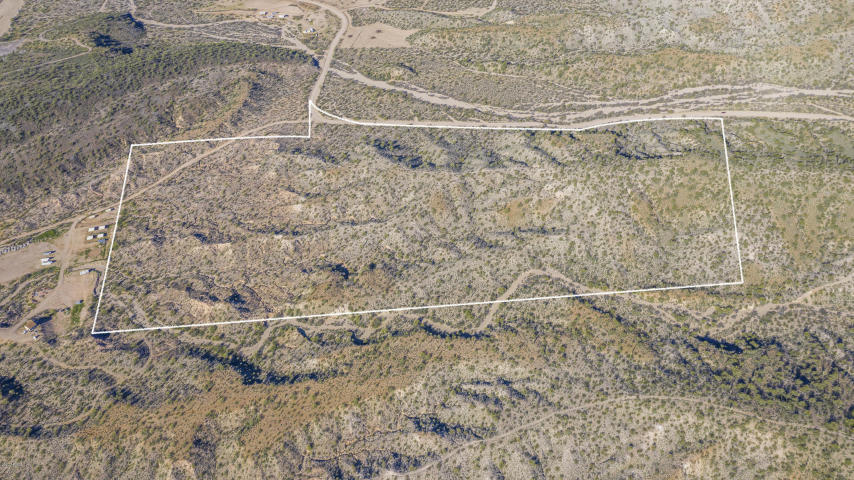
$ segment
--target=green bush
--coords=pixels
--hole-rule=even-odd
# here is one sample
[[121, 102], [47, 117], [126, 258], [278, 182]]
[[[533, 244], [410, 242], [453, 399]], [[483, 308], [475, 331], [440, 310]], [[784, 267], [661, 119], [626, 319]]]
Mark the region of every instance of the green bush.
[[33, 238], [33, 241], [47, 241], [52, 240], [57, 238], [62, 234], [59, 230], [54, 228], [43, 232]]
[[80, 314], [84, 306], [83, 302], [75, 305], [71, 308], [70, 315], [70, 324], [73, 329], [78, 326], [80, 322]]

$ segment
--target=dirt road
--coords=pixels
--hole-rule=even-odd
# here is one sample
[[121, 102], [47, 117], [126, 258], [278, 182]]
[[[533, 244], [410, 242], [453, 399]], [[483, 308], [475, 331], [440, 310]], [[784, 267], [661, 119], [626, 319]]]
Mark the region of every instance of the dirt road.
[[339, 18], [340, 26], [338, 31], [329, 45], [320, 65], [320, 73], [308, 99], [315, 102], [319, 96], [322, 86], [329, 71], [335, 50], [348, 29], [350, 24], [350, 20], [347, 14], [343, 11], [337, 8], [324, 3], [320, 3], [313, 0], [302, 0], [306, 3], [312, 4], [329, 11]]
[[[65, 57], [40, 63], [3, 72], [0, 77], [13, 73], [31, 69], [39, 68], [45, 66], [63, 62], [72, 59], [80, 57], [91, 53], [93, 49], [79, 41], [77, 38], [69, 37], [71, 38], [62, 38], [52, 41], [71, 40], [78, 46], [86, 49], [87, 51]], [[45, 42], [50, 40], [41, 40]]]
[[[327, 117], [315, 116], [314, 124], [354, 124], [379, 123], [390, 126], [439, 128], [451, 126], [460, 128], [479, 127], [504, 128], [584, 128], [606, 123], [622, 121], [634, 121], [650, 119], [676, 119], [695, 116], [706, 117], [741, 118], [764, 118], [778, 120], [812, 120], [835, 121], [854, 121], [851, 117], [828, 114], [801, 112], [769, 111], [751, 111], [685, 110], [670, 112], [599, 117], [593, 116], [598, 111], [587, 111], [577, 114], [592, 116], [570, 123], [548, 124], [541, 121], [473, 122], [447, 120], [439, 121], [421, 121], [416, 124], [408, 120], [389, 120], [381, 122], [370, 122], [342, 117], [315, 106], [315, 111]], [[68, 218], [8, 237], [0, 242], [0, 246], [34, 235], [51, 228], [55, 228], [86, 217], [89, 213], [99, 211], [117, 204], [112, 202], [72, 217]], [[275, 125], [287, 123], [302, 123], [302, 121], [289, 121], [270, 122], [260, 127], [239, 133], [235, 136], [245, 136]], [[191, 160], [159, 181], [134, 194], [136, 196], [167, 179], [172, 177], [194, 161]], [[218, 149], [230, 144], [236, 140], [226, 140]]]
[[[561, 112], [546, 112], [527, 109], [512, 109], [468, 102], [412, 85], [403, 86], [369, 78], [358, 72], [330, 69], [333, 74], [347, 80], [354, 81], [374, 88], [405, 93], [418, 100], [437, 105], [472, 110], [498, 116], [527, 118], [542, 124], [549, 123], [566, 127], [566, 122], [590, 118], [590, 122], [574, 123], [574, 126], [586, 126], [598, 123], [605, 123], [613, 119], [668, 118], [681, 115], [686, 116], [718, 116], [743, 118], [750, 117], [819, 120], [837, 120], [854, 121], [854, 117], [831, 111], [826, 114], [802, 112], [758, 111], [739, 111], [698, 109], [699, 106], [726, 102], [732, 94], [719, 94], [694, 97], [683, 97], [704, 91], [726, 89], [739, 90], [742, 97], [746, 91], [752, 99], [766, 99], [805, 95], [831, 97], [854, 97], [854, 90], [810, 90], [763, 84], [742, 87], [721, 85], [714, 85], [684, 89], [665, 95], [648, 99], [574, 102], [568, 101], [563, 105], [590, 105], [594, 108]], [[620, 113], [641, 108], [653, 110], [668, 109], [669, 113], [657, 113], [626, 115]], [[388, 122], [407, 123], [403, 120]], [[469, 121], [468, 125], [481, 125]], [[444, 121], [437, 124], [448, 124]]]
[[761, 111], [680, 110], [663, 113], [648, 113], [606, 116], [595, 116], [584, 118], [598, 113], [594, 111], [585, 111], [576, 115], [577, 121], [570, 123], [553, 124], [535, 120], [524, 122], [489, 122], [444, 120], [440, 121], [420, 121], [416, 123], [409, 120], [385, 120], [381, 122], [347, 118], [327, 111], [315, 105], [315, 111], [332, 119], [315, 118], [315, 123], [346, 123], [358, 125], [436, 128], [472, 128], [483, 127], [513, 129], [539, 128], [560, 129], [574, 129], [587, 128], [617, 122], [638, 121], [656, 119], [678, 119], [690, 117], [753, 118], [763, 118], [783, 120], [806, 120], [851, 121], [851, 117], [841, 117], [837, 115], [805, 112]]

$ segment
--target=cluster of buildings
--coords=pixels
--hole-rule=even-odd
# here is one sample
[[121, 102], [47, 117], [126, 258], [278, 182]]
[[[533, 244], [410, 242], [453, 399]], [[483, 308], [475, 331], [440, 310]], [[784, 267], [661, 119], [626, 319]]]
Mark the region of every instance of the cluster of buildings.
[[32, 337], [34, 340], [38, 340], [40, 336], [36, 331], [38, 324], [34, 320], [30, 320], [25, 324], [23, 329], [24, 333], [33, 333]]
[[26, 334], [31, 334], [34, 340], [39, 340], [41, 337], [43, 332], [41, 332], [41, 326], [52, 318], [51, 316], [41, 316], [29, 320], [24, 324], [23, 331]]
[[14, 245], [7, 246], [0, 248], [0, 255], [13, 252], [24, 248], [30, 245], [30, 244], [29, 240], [28, 242], [22, 244]]
[[53, 264], [56, 262], [55, 257], [56, 250], [50, 250], [42, 252], [43, 257], [41, 259], [41, 266], [48, 266]]
[[262, 16], [268, 18], [276, 18], [283, 19], [288, 17], [288, 15], [286, 14], [276, 12], [272, 12], [260, 11], [257, 15]]
[[[259, 16], [270, 19], [278, 18], [279, 19], [283, 19], [288, 18], [289, 15], [287, 14], [276, 12], [259, 11], [258, 14]], [[310, 26], [303, 30], [303, 34], [316, 34], [316, 29]]]
[[101, 232], [102, 230], [106, 230], [110, 227], [106, 223], [105, 225], [101, 225], [90, 227], [88, 229], [89, 235], [87, 235], [86, 240], [98, 240], [100, 244], [105, 242], [104, 241], [107, 236], [107, 232]]

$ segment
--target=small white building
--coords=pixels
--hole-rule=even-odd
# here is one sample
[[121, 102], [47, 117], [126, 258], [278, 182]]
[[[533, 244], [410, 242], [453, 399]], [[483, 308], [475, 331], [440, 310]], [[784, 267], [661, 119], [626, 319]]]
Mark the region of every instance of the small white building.
[[79, 274], [81, 275], [85, 275], [93, 271], [95, 269], [89, 268], [85, 269], [80, 270]]
[[268, 13], [265, 11], [261, 11], [257, 14], [260, 16], [264, 16]]
[[305, 35], [306, 34], [315, 33], [316, 31], [317, 30], [313, 27], [310, 27], [304, 30]]
[[104, 224], [106, 225], [99, 225], [87, 228], [89, 232], [95, 231], [104, 230], [109, 228], [109, 224]]

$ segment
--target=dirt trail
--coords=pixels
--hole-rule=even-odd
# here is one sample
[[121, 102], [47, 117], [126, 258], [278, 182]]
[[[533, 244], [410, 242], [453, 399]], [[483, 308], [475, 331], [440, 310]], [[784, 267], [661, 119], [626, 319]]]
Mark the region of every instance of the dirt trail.
[[[570, 285], [578, 291], [586, 290], [591, 293], [602, 292], [602, 290], [592, 289], [584, 285], [572, 280], [561, 273], [551, 268], [544, 269], [530, 269], [522, 273], [514, 280], [503, 294], [496, 299], [499, 300], [508, 300], [530, 277], [539, 276], [544, 276], [556, 279], [566, 284]], [[487, 314], [476, 329], [474, 333], [479, 333], [484, 331], [494, 322], [494, 317], [498, 310], [504, 304], [496, 303], [491, 305]], [[661, 309], [660, 305], [646, 301], [633, 294], [631, 297], [631, 301], [654, 309], [672, 322], [676, 322], [676, 319], [668, 312]]]
[[[550, 125], [555, 128], [577, 128], [615, 121], [670, 118], [678, 118], [688, 116], [720, 116], [738, 118], [762, 118], [812, 120], [854, 120], [847, 116], [794, 112], [732, 111], [706, 111], [686, 110], [666, 113], [641, 114], [604, 117], [594, 117], [602, 113], [601, 109], [581, 111], [571, 116], [579, 120], [571, 124]], [[305, 2], [328, 10], [337, 16], [341, 23], [339, 30], [328, 47], [321, 64], [321, 71], [310, 95], [310, 100], [315, 103], [328, 73], [335, 50], [349, 27], [350, 21], [346, 12], [332, 6], [311, 0]], [[450, 98], [436, 93], [407, 89], [367, 78], [360, 74], [343, 72], [334, 69], [336, 74], [377, 87], [406, 91], [428, 102], [468, 109], [480, 109], [485, 107]], [[524, 122], [514, 121], [497, 123], [485, 122], [468, 122], [451, 120], [439, 122], [418, 122], [421, 126], [494, 126], [524, 128], [529, 127], [548, 126], [542, 120], [536, 120]], [[64, 225], [80, 217], [71, 217], [1, 240], [2, 244], [36, 234], [46, 229]], [[244, 136], [272, 125], [287, 123], [301, 123], [296, 121], [273, 122], [237, 135]], [[340, 124], [349, 122], [344, 120], [321, 118], [317, 118], [317, 123]], [[521, 113], [490, 107], [498, 115], [517, 116]], [[136, 7], [134, 0], [129, 0], [130, 12], [135, 15]], [[409, 121], [391, 121], [384, 122], [409, 126]], [[163, 182], [158, 181], [142, 190], [137, 195]], [[95, 209], [99, 210], [115, 204], [111, 203]], [[684, 94], [692, 89], [683, 89], [677, 93]], [[181, 171], [193, 161], [178, 167]], [[176, 171], [166, 175], [170, 178], [179, 172]], [[698, 88], [716, 88], [724, 86], [695, 87]], [[845, 94], [852, 92], [846, 90], [838, 92]], [[220, 148], [233, 142], [228, 140]], [[85, 217], [89, 212], [80, 215]]]
[[241, 19], [225, 20], [207, 23], [195, 24], [175, 24], [165, 23], [140, 17], [138, 20], [145, 24], [157, 26], [165, 28], [180, 29], [189, 29], [221, 25], [226, 24], [246, 22], [257, 23], [258, 21], [252, 18]]
[[[227, 140], [222, 142], [217, 146], [212, 148], [181, 164], [174, 169], [157, 180], [143, 187], [131, 194], [126, 196], [123, 200], [126, 201], [139, 197], [148, 191], [169, 180], [188, 167], [209, 156], [223, 149], [237, 141], [238, 140]], [[241, 132], [235, 136], [239, 137], [248, 136], [256, 132], [270, 127], [275, 125], [291, 123], [306, 123], [303, 121], [288, 121], [272, 122], [252, 129]]]
[[815, 287], [805, 292], [789, 303], [798, 303], [811, 304], [811, 298], [813, 294], [826, 288], [836, 286], [845, 283], [854, 279], [854, 272], [852, 272], [847, 275], [841, 278]]
[[718, 327], [711, 330], [719, 335], [738, 325], [751, 313], [755, 312], [760, 316], [764, 316], [776, 308], [787, 307], [795, 305], [801, 305], [812, 306], [812, 295], [824, 289], [843, 284], [854, 280], [854, 271], [849, 274], [837, 279], [814, 287], [802, 293], [797, 297], [789, 301], [778, 303], [767, 303], [757, 306], [748, 306], [737, 310], [723, 319], [721, 323]]
[[[82, 43], [77, 38], [69, 37], [55, 40], [53, 41], [66, 40], [71, 40], [78, 46], [86, 49], [86, 51], [66, 57], [44, 62], [34, 65], [32, 65], [0, 73], [0, 78], [9, 74], [26, 70], [38, 68], [49, 65], [59, 63], [86, 55], [92, 52], [92, 48]], [[42, 40], [45, 41], [49, 40]]]
[[18, 343], [21, 343], [33, 341], [32, 336], [27, 334], [19, 333], [18, 329], [23, 322], [18, 322], [17, 324], [11, 327], [5, 328], [0, 329], [0, 341], [6, 341]]
[[[316, 332], [344, 330], [354, 332], [358, 330], [372, 332], [374, 329], [362, 329], [350, 323], [346, 320], [341, 324], [324, 324], [317, 326], [303, 323], [296, 320], [285, 320], [275, 321], [270, 321], [271, 325], [266, 326], [261, 337], [255, 344], [242, 348], [240, 353], [248, 358], [257, 353], [269, 338], [273, 331], [286, 326], [291, 326], [299, 328], [307, 333]], [[365, 333], [368, 337], [371, 333]]]
[[[0, 241], [0, 246], [25, 238], [32, 236], [46, 230], [63, 226], [72, 223], [81, 221], [93, 213], [101, 213], [106, 209], [117, 205], [117, 198], [116, 200], [105, 204], [94, 207], [79, 214], [30, 230], [16, 234]], [[237, 133], [235, 136], [247, 136], [273, 126], [288, 124], [306, 124], [306, 120], [285, 120], [272, 122]], [[192, 163], [193, 159], [183, 164], [183, 168]], [[230, 145], [234, 140], [224, 142]], [[152, 186], [144, 187], [147, 189]]]
[[[248, 23], [257, 23], [265, 25], [256, 18], [250, 17], [248, 18], [226, 20], [206, 23], [192, 24], [176, 24], [166, 23], [144, 18], [139, 18], [143, 23], [163, 28], [180, 29], [193, 29], [241, 22]], [[289, 37], [286, 26], [282, 26], [279, 30], [279, 36], [280, 40], [290, 43], [292, 48], [306, 52], [310, 55], [314, 55], [316, 53], [298, 39]], [[210, 38], [227, 41], [242, 41], [238, 38], [213, 34], [198, 30], [197, 34]], [[281, 45], [257, 42], [252, 43], [256, 45], [263, 45], [275, 47], [281, 47]]]
[[384, 81], [369, 78], [358, 72], [348, 72], [337, 69], [331, 69], [332, 73], [344, 79], [354, 81], [375, 88], [391, 91], [406, 93], [419, 100], [433, 104], [480, 111], [497, 115], [516, 115], [524, 112], [518, 111], [514, 111], [478, 104], [471, 103], [453, 98], [445, 95], [433, 92], [411, 85], [406, 87], [394, 85]]
[[91, 370], [95, 369], [100, 370], [116, 379], [118, 383], [123, 383], [129, 378], [127, 375], [118, 372], [102, 365], [94, 364], [73, 365], [57, 359], [47, 356], [43, 350], [41, 358], [55, 366], [65, 370], [79, 371], [80, 370]]
[[32, 278], [18, 284], [15, 289], [11, 292], [4, 298], [0, 300], [0, 307], [1, 307], [10, 301], [18, 293], [24, 288], [38, 278]]
[[[39, 424], [38, 427], [43, 428], [50, 428], [70, 425], [78, 422], [90, 416], [98, 410], [94, 409], [95, 408], [85, 411], [70, 419], [61, 421]], [[31, 425], [17, 425], [10, 428], [17, 429], [23, 429], [31, 427]]]
[[556, 417], [591, 408], [617, 403], [650, 400], [671, 401], [700, 404], [728, 411], [740, 415], [756, 419], [761, 422], [792, 428], [814, 430], [825, 434], [834, 435], [850, 441], [854, 441], [854, 437], [819, 426], [769, 419], [756, 413], [734, 407], [717, 404], [706, 399], [678, 396], [646, 395], [629, 395], [574, 406], [553, 412], [538, 419], [519, 425], [494, 436], [484, 439], [468, 441], [451, 450], [447, 454], [416, 469], [406, 472], [385, 471], [384, 476], [396, 477], [418, 475], [443, 462], [453, 455], [476, 445], [488, 445], [507, 438], [542, 424]]

